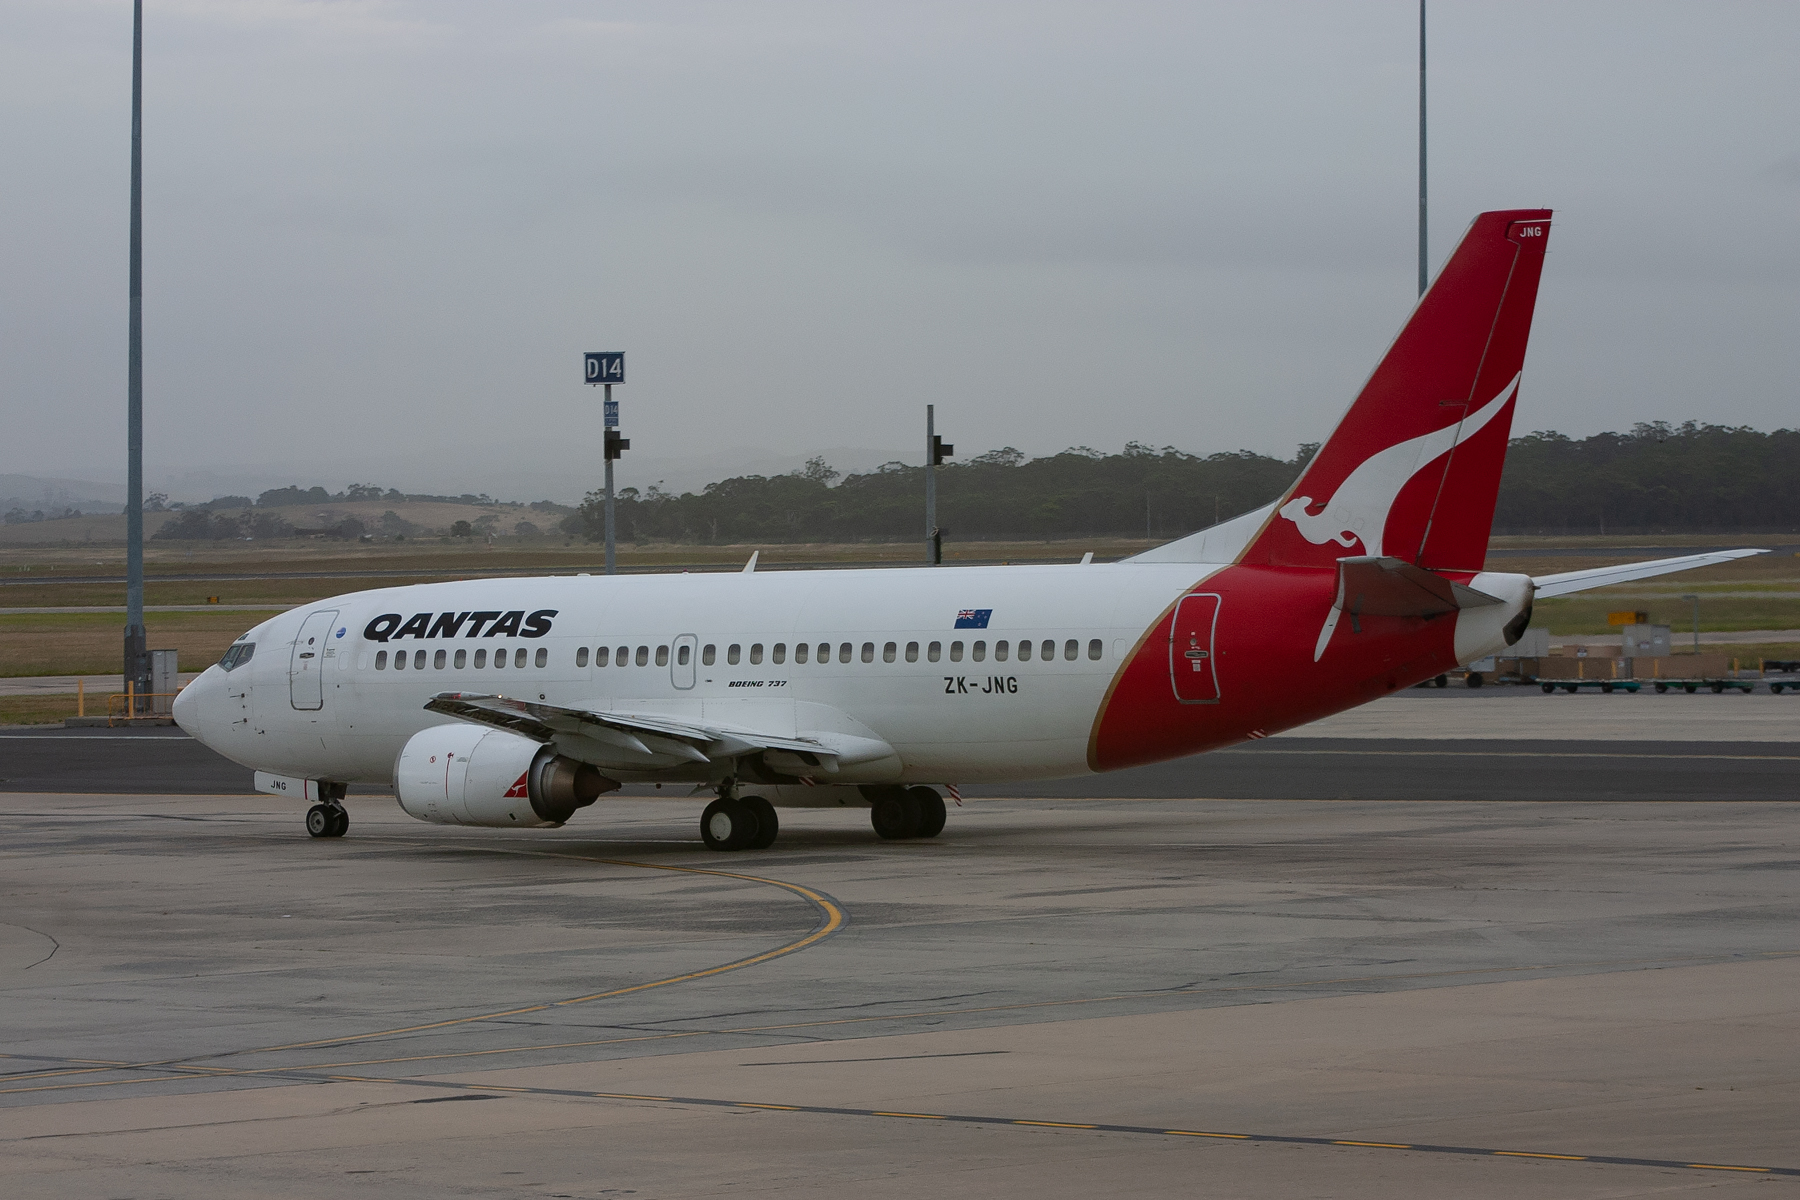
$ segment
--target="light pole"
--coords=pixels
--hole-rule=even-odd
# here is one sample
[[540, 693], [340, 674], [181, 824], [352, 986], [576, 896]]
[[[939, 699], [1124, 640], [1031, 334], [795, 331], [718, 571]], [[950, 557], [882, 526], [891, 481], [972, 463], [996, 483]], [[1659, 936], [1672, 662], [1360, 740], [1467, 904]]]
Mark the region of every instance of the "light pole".
[[142, 454], [143, 434], [142, 389], [141, 119], [142, 33], [142, 0], [134, 0], [129, 239], [128, 397], [127, 580], [127, 620], [124, 632], [123, 678], [128, 691], [134, 695], [130, 716], [134, 716], [150, 686], [146, 631], [144, 623], [143, 504]]
[[1419, 0], [1419, 80], [1418, 251], [1417, 279], [1418, 293], [1421, 297], [1427, 286], [1427, 172], [1426, 7], [1426, 0]]
[[584, 382], [593, 385], [603, 385], [603, 422], [605, 575], [616, 575], [616, 533], [614, 487], [614, 463], [631, 444], [620, 436], [618, 407], [612, 396], [612, 385], [625, 382], [624, 352], [589, 352], [584, 355]]
[[1679, 598], [1693, 602], [1693, 648], [1696, 655], [1700, 652], [1699, 606], [1700, 596], [1696, 594], [1684, 594]]

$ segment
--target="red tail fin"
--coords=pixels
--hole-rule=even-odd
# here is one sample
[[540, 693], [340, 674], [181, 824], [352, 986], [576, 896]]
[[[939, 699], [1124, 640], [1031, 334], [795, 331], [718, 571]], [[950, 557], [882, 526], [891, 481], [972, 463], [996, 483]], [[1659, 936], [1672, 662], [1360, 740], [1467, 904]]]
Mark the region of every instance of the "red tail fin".
[[1550, 210], [1510, 210], [1479, 215], [1343, 419], [1244, 553], [1241, 562], [1331, 567], [1340, 556], [1389, 555], [1430, 568], [1479, 570], [1483, 565], [1550, 223]]

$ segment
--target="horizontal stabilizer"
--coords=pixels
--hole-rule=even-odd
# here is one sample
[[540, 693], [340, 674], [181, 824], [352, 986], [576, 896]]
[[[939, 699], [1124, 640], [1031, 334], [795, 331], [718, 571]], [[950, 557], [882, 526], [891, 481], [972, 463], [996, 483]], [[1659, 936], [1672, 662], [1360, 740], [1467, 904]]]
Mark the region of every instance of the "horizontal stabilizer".
[[1462, 609], [1498, 604], [1501, 600], [1393, 556], [1339, 558], [1338, 608], [1357, 615], [1412, 617], [1430, 617]]
[[1536, 598], [1549, 598], [1725, 562], [1770, 552], [1764, 549], [1735, 549], [1618, 565], [1533, 577]]
[[1392, 556], [1359, 556], [1338, 559], [1338, 587], [1336, 600], [1328, 612], [1315, 646], [1314, 661], [1321, 659], [1342, 617], [1349, 616], [1352, 630], [1360, 633], [1363, 616], [1431, 618], [1460, 610], [1504, 603], [1498, 598]]

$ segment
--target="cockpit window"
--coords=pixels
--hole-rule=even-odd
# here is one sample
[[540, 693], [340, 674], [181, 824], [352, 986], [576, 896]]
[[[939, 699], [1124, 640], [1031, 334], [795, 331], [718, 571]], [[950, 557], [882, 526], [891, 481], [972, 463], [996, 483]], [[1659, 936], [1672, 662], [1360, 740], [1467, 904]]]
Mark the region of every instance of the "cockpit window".
[[225, 652], [220, 661], [219, 665], [228, 672], [249, 662], [254, 654], [255, 644], [250, 642], [241, 642], [233, 645]]

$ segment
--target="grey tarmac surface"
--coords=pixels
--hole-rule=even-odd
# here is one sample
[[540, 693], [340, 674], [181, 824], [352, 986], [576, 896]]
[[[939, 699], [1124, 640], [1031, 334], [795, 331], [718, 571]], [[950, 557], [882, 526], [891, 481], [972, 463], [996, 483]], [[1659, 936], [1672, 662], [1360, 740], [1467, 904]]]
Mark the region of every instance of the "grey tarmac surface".
[[[1280, 739], [1187, 763], [1240, 762], [1243, 787], [1348, 789], [1359, 801], [1205, 798], [1191, 773], [1165, 796], [971, 798], [936, 841], [881, 843], [858, 812], [787, 810], [775, 849], [717, 856], [699, 848], [692, 801], [636, 797], [609, 802], [604, 819], [531, 834], [432, 827], [407, 819], [386, 796], [352, 796], [348, 838], [308, 840], [290, 803], [265, 796], [33, 790], [2, 795], [0, 1189], [17, 1196], [1032, 1196], [1626, 1196], [1800, 1187], [1800, 937], [1795, 808], [1746, 785], [1793, 778], [1791, 743], [1681, 744], [1676, 756], [1593, 758], [1616, 798], [1488, 802], [1509, 772], [1567, 779], [1583, 741], [1532, 745], [1346, 739]], [[70, 734], [64, 761], [118, 748], [147, 760], [196, 748], [160, 730], [112, 741]], [[1479, 765], [1459, 800], [1398, 798], [1455, 763]], [[1678, 769], [1706, 785], [1707, 800], [1637, 800]], [[58, 738], [0, 743], [9, 765], [26, 745], [66, 749]]]

